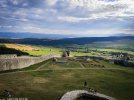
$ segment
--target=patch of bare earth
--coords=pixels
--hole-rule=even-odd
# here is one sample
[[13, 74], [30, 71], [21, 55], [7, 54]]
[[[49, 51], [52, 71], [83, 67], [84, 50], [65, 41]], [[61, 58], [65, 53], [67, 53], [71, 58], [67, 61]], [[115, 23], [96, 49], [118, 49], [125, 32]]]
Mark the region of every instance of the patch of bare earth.
[[72, 78], [73, 74], [74, 73], [66, 73], [62, 75], [63, 79], [67, 79]]
[[33, 79], [33, 83], [45, 83], [49, 82], [49, 80], [41, 77], [36, 77]]

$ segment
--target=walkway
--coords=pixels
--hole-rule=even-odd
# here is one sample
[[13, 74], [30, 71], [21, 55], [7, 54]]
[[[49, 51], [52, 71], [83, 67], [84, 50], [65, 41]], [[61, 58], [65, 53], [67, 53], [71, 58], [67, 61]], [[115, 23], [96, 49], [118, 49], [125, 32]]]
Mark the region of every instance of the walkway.
[[0, 73], [0, 75], [9, 75], [7, 74], [11, 75], [9, 74], [19, 73], [30, 72], [43, 71], [51, 70], [55, 71], [64, 70], [123, 70], [125, 69], [117, 68], [56, 68], [54, 69], [40, 69], [36, 70], [38, 69], [32, 70], [20, 71], [16, 71], [10, 72]]

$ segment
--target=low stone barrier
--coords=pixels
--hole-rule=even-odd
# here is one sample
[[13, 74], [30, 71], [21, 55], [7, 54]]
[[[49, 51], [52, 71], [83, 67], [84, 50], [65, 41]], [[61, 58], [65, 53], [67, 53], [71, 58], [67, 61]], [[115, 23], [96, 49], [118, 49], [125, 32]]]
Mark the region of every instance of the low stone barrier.
[[80, 97], [86, 97], [90, 99], [88, 100], [116, 100], [116, 99], [102, 94], [98, 93], [92, 93], [85, 90], [73, 90], [75, 91], [71, 91], [66, 93], [62, 96], [60, 100], [75, 100]]
[[60, 55], [54, 54], [49, 54], [51, 55], [36, 57], [24, 56], [20, 57], [22, 56], [16, 58], [4, 59], [0, 59], [0, 71], [10, 70], [15, 69], [19, 69], [27, 67], [34, 64], [39, 63], [46, 60], [50, 59], [54, 57], [60, 57]]

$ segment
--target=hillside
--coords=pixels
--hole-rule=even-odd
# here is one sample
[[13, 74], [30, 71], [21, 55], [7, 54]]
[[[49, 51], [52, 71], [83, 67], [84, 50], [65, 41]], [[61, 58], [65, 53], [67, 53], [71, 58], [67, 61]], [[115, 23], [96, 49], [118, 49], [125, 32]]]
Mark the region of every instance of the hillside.
[[[73, 38], [57, 39], [40, 39], [34, 38], [18, 39], [8, 39], [8, 41], [12, 43], [27, 44], [42, 45], [53, 46], [57, 46], [61, 45], [63, 46], [68, 45], [72, 45], [76, 44], [79, 45], [90, 44], [96, 42], [108, 42], [113, 41], [111, 42], [116, 41], [114, 42], [119, 41], [125, 41], [122, 43], [125, 43], [126, 39], [128, 42], [128, 40], [133, 42], [134, 44], [134, 36], [126, 36], [122, 37], [89, 37], [77, 38]], [[2, 40], [0, 39], [1, 42], [5, 40], [3, 38]]]
[[30, 55], [28, 53], [18, 50], [11, 48], [7, 48], [3, 46], [0, 46], [0, 55], [7, 54], [16, 54], [17, 56], [26, 55]]
[[26, 51], [37, 51], [38, 49], [31, 47], [33, 46], [25, 45], [17, 44], [13, 44], [9, 43], [11, 44], [7, 43], [3, 43], [4, 46], [8, 48], [12, 48], [17, 50]]

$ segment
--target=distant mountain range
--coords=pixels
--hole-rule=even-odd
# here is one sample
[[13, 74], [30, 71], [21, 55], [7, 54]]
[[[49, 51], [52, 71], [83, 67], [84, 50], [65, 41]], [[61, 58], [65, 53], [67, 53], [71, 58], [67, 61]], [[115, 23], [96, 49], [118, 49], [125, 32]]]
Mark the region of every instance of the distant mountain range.
[[134, 36], [134, 34], [127, 34], [122, 33], [118, 34], [111, 35], [113, 36], [120, 36], [118, 37], [123, 36]]
[[120, 41], [120, 43], [123, 43], [127, 41], [132, 41], [130, 42], [134, 43], [134, 36], [122, 36], [118, 37], [114, 36], [115, 37], [91, 37], [75, 38], [71, 38], [55, 39], [45, 39], [47, 38], [43, 39], [43, 38], [41, 39], [37, 38], [33, 38], [17, 39], [0, 39], [0, 43], [12, 43], [27, 44], [37, 45], [52, 46], [67, 46], [76, 44], [79, 45], [89, 44], [97, 42], [115, 42], [115, 45], [117, 41]]
[[27, 32], [23, 33], [18, 32], [20, 33], [6, 32], [0, 32], [0, 38], [9, 38], [9, 39], [13, 38], [11, 39], [16, 38], [46, 38], [53, 39], [57, 38], [55, 39], [59, 38], [57, 39], [61, 38], [65, 38], [76, 37], [73, 35], [69, 35], [55, 34], [49, 34], [35, 33], [31, 33], [28, 32], [26, 33]]
[[[69, 35], [55, 34], [49, 34], [35, 33], [23, 32], [19, 33], [21, 32], [16, 33], [12, 32], [0, 32], [0, 38], [16, 39], [19, 38], [19, 39], [28, 38], [39, 38], [54, 39], [69, 38], [74, 38], [79, 37], [81, 36], [77, 36], [72, 34], [73, 35]], [[120, 33], [122, 34], [115, 34], [111, 36], [134, 36], [133, 34], [126, 34]], [[92, 36], [87, 36], [90, 37]]]

